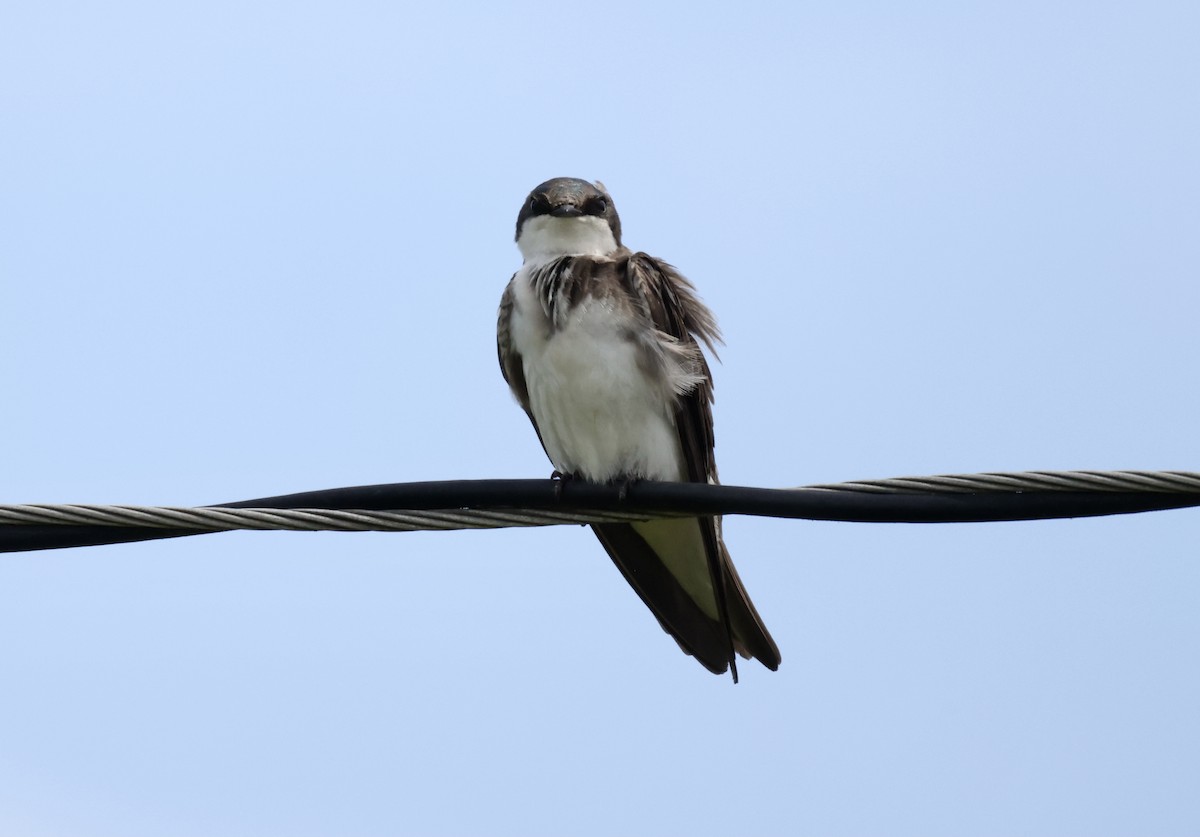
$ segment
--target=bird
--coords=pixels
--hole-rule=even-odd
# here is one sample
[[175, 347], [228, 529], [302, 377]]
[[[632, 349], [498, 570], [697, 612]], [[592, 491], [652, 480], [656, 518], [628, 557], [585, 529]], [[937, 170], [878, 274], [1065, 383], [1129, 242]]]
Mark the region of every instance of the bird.
[[[502, 375], [527, 415], [558, 477], [625, 486], [640, 480], [716, 483], [712, 406], [713, 380], [701, 343], [715, 356], [722, 337], [713, 314], [700, 299], [694, 286], [671, 264], [623, 245], [621, 222], [611, 195], [602, 183], [560, 176], [537, 185], [523, 202], [516, 221], [515, 240], [524, 262], [503, 291], [498, 313], [497, 346]], [[716, 675], [729, 671], [737, 683], [737, 654], [776, 671], [781, 661], [779, 650], [747, 594], [723, 540], [719, 516], [591, 525], [592, 529], [617, 568], [680, 648]]]

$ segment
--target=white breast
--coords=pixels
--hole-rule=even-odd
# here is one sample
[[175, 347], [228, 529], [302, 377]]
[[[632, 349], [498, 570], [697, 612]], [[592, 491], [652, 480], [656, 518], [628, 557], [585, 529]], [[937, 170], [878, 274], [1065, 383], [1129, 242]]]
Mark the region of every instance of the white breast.
[[628, 322], [604, 302], [588, 297], [574, 307], [563, 326], [551, 333], [547, 319], [530, 286], [528, 265], [515, 276], [515, 303], [510, 333], [515, 346], [522, 356], [531, 409], [547, 451], [556, 468], [563, 473], [575, 473], [595, 482], [631, 477], [674, 480], [684, 479], [683, 458], [675, 426], [673, 396], [639, 366], [639, 347], [626, 336]]
[[525, 221], [517, 243], [526, 263], [542, 263], [564, 255], [607, 256], [619, 248], [607, 221], [601, 218], [591, 216], [562, 218], [544, 215], [530, 218]]

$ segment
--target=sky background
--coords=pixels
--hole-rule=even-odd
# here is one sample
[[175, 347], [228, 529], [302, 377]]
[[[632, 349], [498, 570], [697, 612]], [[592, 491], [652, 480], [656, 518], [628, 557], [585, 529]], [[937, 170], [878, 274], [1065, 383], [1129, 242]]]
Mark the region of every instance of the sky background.
[[[497, 371], [495, 306], [518, 261], [512, 225], [527, 190], [554, 175], [604, 179], [621, 211], [627, 243], [679, 265], [717, 314], [727, 341], [716, 376], [717, 457], [725, 483], [776, 487], [902, 475], [1030, 469], [1198, 469], [1200, 14], [1192, 3], [663, 4], [59, 3], [0, 4], [0, 501], [193, 505], [340, 486], [436, 479], [547, 476], [551, 467]], [[737, 687], [681, 654], [584, 528], [405, 534], [232, 533], [163, 542], [0, 556], [0, 835], [1007, 835], [1182, 835], [1200, 832], [1200, 511], [1098, 519], [975, 525], [872, 525], [728, 518], [725, 535], [742, 577], [784, 655], [777, 674], [747, 662]]]

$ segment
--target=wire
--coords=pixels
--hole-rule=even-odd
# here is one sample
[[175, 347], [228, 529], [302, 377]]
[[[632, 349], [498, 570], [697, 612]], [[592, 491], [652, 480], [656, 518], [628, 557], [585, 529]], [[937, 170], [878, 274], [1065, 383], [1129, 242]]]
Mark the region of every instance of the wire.
[[644, 481], [602, 486], [578, 480], [480, 480], [401, 483], [315, 491], [195, 508], [97, 505], [0, 505], [0, 553], [161, 539], [232, 530], [405, 531], [559, 525], [653, 519], [657, 517], [736, 514], [829, 521], [915, 523], [1006, 521], [1108, 515], [1200, 506], [1200, 473], [1175, 471], [1054, 471], [898, 478], [784, 489]]

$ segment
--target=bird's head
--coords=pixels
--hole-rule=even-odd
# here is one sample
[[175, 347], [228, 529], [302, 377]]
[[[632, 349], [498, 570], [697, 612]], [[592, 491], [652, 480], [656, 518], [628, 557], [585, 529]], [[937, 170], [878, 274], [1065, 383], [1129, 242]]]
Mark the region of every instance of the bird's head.
[[544, 261], [567, 255], [609, 256], [621, 248], [620, 220], [612, 200], [603, 185], [575, 178], [555, 178], [542, 183], [533, 189], [522, 206], [516, 224], [516, 241], [525, 261]]

